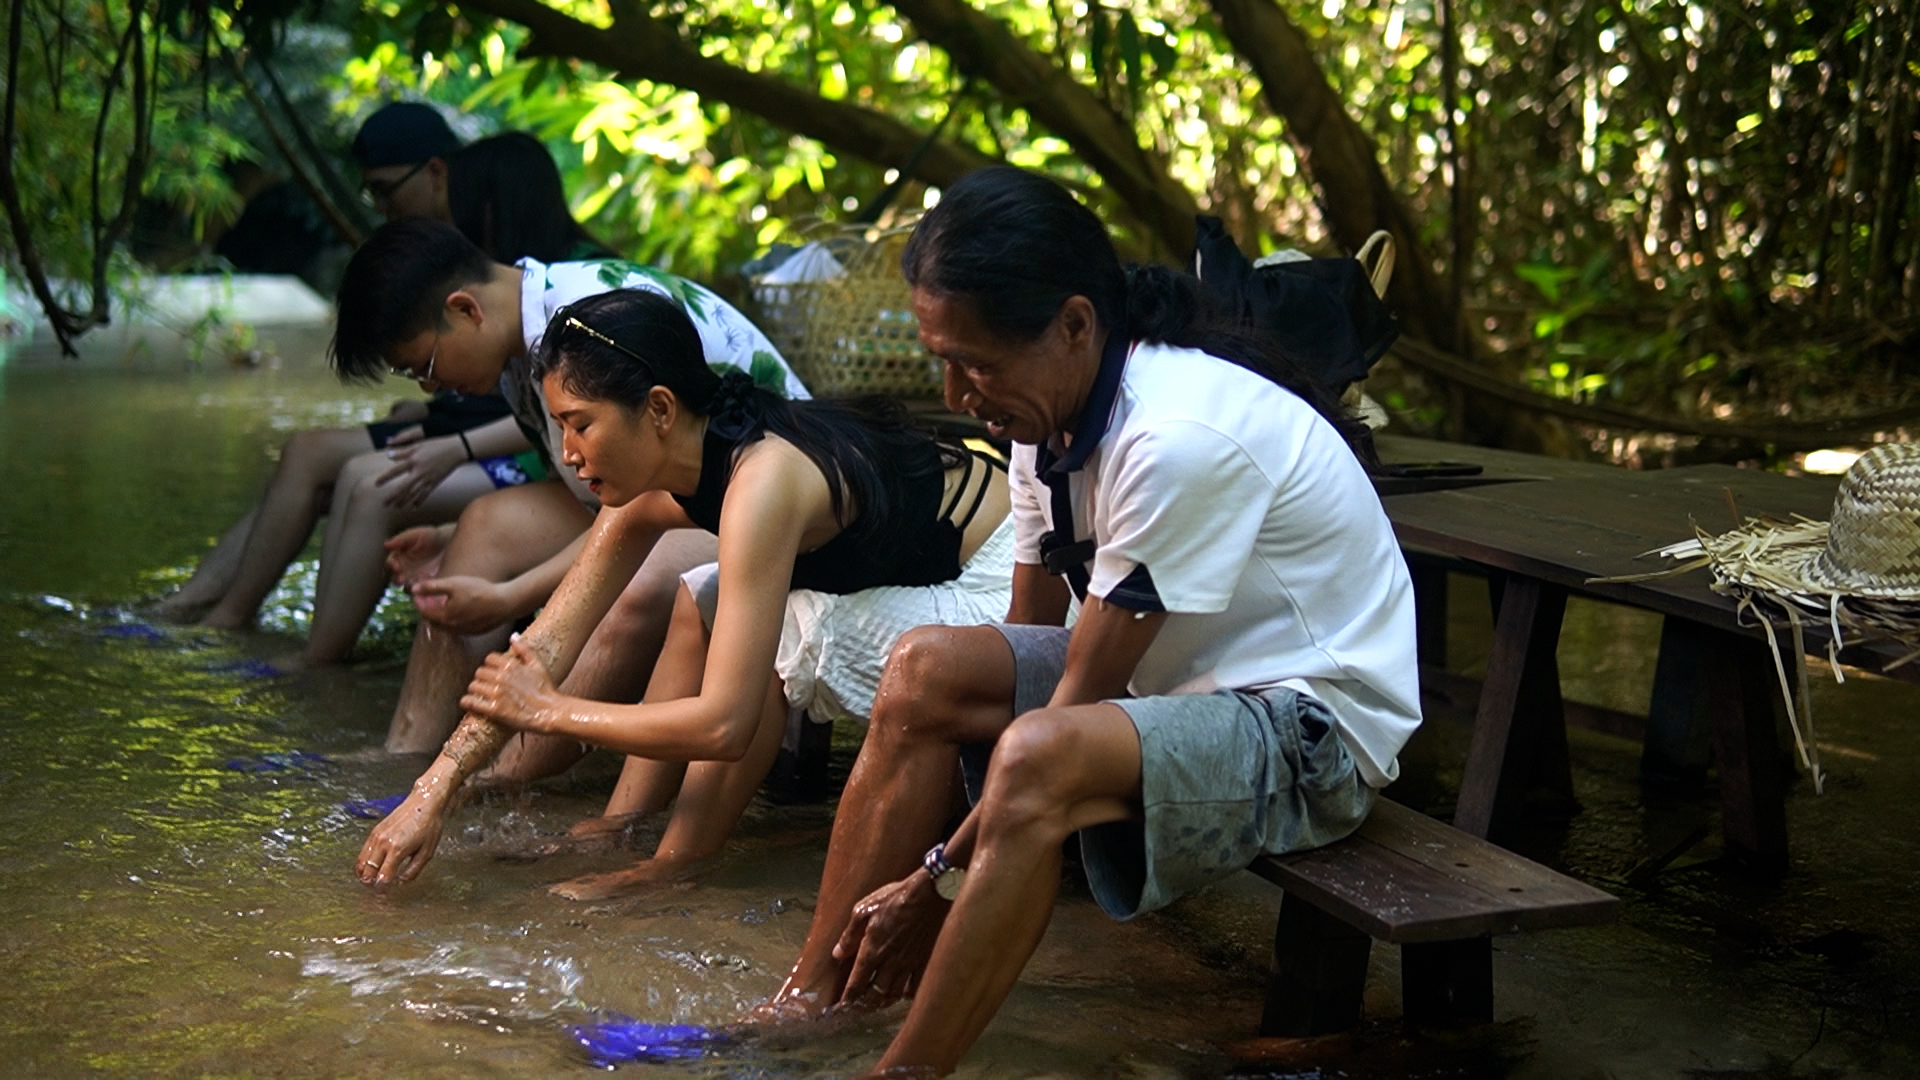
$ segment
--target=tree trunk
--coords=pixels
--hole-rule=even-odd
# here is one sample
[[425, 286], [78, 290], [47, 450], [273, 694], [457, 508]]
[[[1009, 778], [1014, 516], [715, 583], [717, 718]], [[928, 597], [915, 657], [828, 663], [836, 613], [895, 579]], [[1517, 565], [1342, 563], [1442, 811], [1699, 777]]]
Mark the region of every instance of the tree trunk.
[[1448, 350], [1464, 338], [1458, 308], [1451, 302], [1451, 291], [1437, 279], [1430, 256], [1379, 164], [1373, 140], [1345, 110], [1343, 101], [1326, 80], [1304, 35], [1273, 0], [1211, 0], [1211, 6], [1237, 53], [1250, 64], [1261, 81], [1270, 107], [1283, 118], [1313, 181], [1320, 191], [1327, 225], [1339, 244], [1355, 251], [1375, 229], [1388, 229], [1401, 253], [1395, 264], [1391, 295], [1406, 332]]
[[627, 78], [641, 78], [676, 86], [760, 116], [776, 125], [817, 140], [834, 149], [882, 165], [898, 168], [933, 186], [947, 186], [968, 172], [995, 162], [971, 147], [948, 140], [937, 140], [916, 163], [912, 159], [926, 135], [880, 112], [846, 102], [829, 100], [775, 76], [745, 70], [705, 56], [632, 2], [615, 2], [613, 27], [597, 28], [533, 0], [462, 0], [462, 8], [516, 22], [535, 35], [523, 52], [529, 55], [564, 55], [591, 62]]
[[1197, 206], [1194, 195], [1168, 174], [1164, 166], [1143, 148], [1134, 127], [1070, 74], [1027, 46], [1002, 24], [961, 0], [895, 0], [893, 7], [909, 19], [922, 37], [946, 51], [961, 71], [979, 75], [1075, 149], [1128, 208], [1149, 228], [1165, 254], [1183, 262], [1191, 255]]

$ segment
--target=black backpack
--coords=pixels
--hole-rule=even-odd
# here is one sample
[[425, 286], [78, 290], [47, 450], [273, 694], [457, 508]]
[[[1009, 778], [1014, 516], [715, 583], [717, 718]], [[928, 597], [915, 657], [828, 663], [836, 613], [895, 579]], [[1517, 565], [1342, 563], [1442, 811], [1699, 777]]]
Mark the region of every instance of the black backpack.
[[1355, 257], [1313, 258], [1255, 267], [1238, 248], [1218, 217], [1198, 214], [1193, 272], [1242, 327], [1270, 338], [1305, 371], [1337, 394], [1364, 376], [1398, 336], [1397, 322], [1371, 285], [1366, 268]]

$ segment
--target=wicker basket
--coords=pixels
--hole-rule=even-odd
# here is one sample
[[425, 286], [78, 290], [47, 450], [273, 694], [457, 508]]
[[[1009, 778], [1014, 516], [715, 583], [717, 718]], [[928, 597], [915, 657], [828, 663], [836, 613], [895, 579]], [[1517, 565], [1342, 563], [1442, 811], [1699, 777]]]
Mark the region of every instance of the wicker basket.
[[909, 223], [883, 231], [845, 227], [823, 227], [810, 230], [804, 239], [824, 244], [845, 269], [841, 275], [827, 280], [755, 288], [766, 322], [796, 373], [816, 397], [843, 397], [876, 394], [909, 399], [939, 398], [942, 385], [941, 363], [921, 346], [910, 304], [910, 291], [899, 270], [900, 253], [912, 227]]

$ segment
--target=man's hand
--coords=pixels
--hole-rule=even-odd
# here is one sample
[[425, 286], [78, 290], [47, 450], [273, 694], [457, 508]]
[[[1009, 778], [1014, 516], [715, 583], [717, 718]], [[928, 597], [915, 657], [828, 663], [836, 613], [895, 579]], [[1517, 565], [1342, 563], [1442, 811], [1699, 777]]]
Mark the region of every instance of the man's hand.
[[918, 869], [907, 877], [877, 889], [854, 906], [851, 919], [834, 950], [835, 959], [852, 967], [837, 1006], [881, 1007], [914, 993], [925, 970], [951, 904], [938, 896], [931, 876]]
[[[469, 460], [464, 446], [458, 435], [422, 439], [416, 426], [401, 433], [388, 442], [386, 454], [395, 464], [376, 479], [376, 484], [387, 489], [386, 504], [393, 509], [409, 509], [421, 505], [436, 487], [455, 469]], [[402, 441], [410, 432], [412, 437]]]
[[431, 579], [412, 585], [411, 595], [422, 617], [453, 632], [465, 635], [482, 633], [506, 623], [516, 615], [506, 591], [498, 584], [476, 576], [457, 576]]
[[476, 672], [461, 703], [463, 710], [520, 731], [540, 733], [559, 698], [546, 665], [516, 634], [507, 651], [490, 654]]
[[408, 588], [437, 576], [446, 549], [450, 541], [452, 526], [420, 526], [405, 530], [385, 542], [386, 566], [395, 584]]
[[442, 784], [431, 782], [431, 772], [418, 783], [401, 804], [375, 827], [364, 844], [356, 864], [356, 874], [364, 884], [379, 886], [408, 882], [416, 878], [433, 856], [442, 835], [447, 802], [451, 794]]

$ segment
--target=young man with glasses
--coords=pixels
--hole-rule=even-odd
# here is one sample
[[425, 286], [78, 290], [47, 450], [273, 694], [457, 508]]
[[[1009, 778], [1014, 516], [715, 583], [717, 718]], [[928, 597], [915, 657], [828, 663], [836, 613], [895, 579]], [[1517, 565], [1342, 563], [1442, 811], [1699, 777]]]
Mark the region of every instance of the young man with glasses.
[[[299, 431], [286, 442], [264, 496], [202, 557], [188, 583], [155, 606], [156, 616], [225, 630], [251, 627], [261, 606], [324, 515], [327, 526], [310, 636], [301, 654], [275, 659], [276, 666], [292, 668], [337, 662], [345, 658], [387, 586], [381, 543], [396, 529], [452, 520], [470, 500], [499, 486], [526, 481], [528, 462], [512, 456], [532, 451], [500, 397], [439, 392], [430, 401], [400, 400], [384, 419], [366, 425]], [[417, 214], [447, 219], [447, 160], [461, 145], [437, 111], [420, 103], [391, 103], [368, 118], [352, 145], [372, 200], [389, 216]]]
[[[645, 289], [679, 302], [699, 330], [709, 364], [746, 370], [762, 386], [793, 399], [809, 395], [764, 334], [726, 301], [695, 283], [620, 259], [546, 263], [528, 258], [510, 266], [494, 261], [452, 227], [412, 218], [378, 229], [350, 262], [337, 301], [338, 321], [330, 360], [343, 379], [369, 379], [400, 372], [430, 387], [480, 393], [498, 386], [525, 435], [539, 451], [543, 479], [482, 496], [466, 508], [455, 528], [408, 530], [388, 543], [395, 576], [409, 586], [423, 618], [386, 745], [396, 753], [438, 749], [460, 719], [459, 698], [481, 657], [502, 645], [508, 624], [540, 607], [568, 569], [599, 502], [573, 474], [553, 467], [560, 457], [560, 434], [530, 373], [531, 360], [553, 314], [576, 300], [619, 289]], [[566, 683], [572, 693], [601, 700], [638, 699], [664, 637], [681, 573], [718, 557], [711, 534], [679, 529], [663, 538], [612, 612], [602, 620]], [[578, 744], [526, 743], [510, 748], [496, 771], [519, 777], [551, 773], [578, 759]]]
[[352, 143], [352, 151], [361, 168], [364, 196], [389, 221], [413, 216], [451, 222], [448, 194], [448, 158], [462, 146], [439, 113], [427, 104], [396, 101], [371, 114]]

